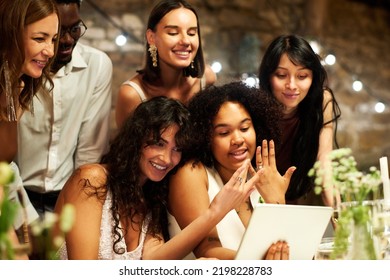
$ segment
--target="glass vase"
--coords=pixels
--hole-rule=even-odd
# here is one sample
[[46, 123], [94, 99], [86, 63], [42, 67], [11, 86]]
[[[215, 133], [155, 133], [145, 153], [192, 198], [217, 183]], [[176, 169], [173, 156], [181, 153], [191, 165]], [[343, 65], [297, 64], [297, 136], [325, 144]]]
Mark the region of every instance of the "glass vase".
[[371, 200], [369, 201], [361, 201], [345, 202], [341, 204], [340, 215], [339, 222], [336, 229], [335, 238], [335, 245], [337, 247], [338, 259], [342, 254], [344, 259], [357, 260], [373, 260], [378, 259], [377, 238], [374, 234], [374, 229], [378, 215], [382, 210], [382, 203], [378, 200]]

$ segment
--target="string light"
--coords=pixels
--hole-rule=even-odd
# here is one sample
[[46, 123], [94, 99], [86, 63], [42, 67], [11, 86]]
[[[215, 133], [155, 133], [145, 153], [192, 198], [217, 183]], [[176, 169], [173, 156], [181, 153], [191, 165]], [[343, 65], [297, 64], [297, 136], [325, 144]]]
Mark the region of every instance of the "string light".
[[375, 104], [375, 111], [378, 113], [383, 113], [385, 111], [386, 107], [384, 103], [379, 101]]
[[352, 83], [352, 87], [354, 91], [359, 92], [363, 89], [363, 84], [360, 80], [356, 80]]
[[211, 67], [214, 73], [219, 73], [222, 69], [222, 64], [220, 62], [216, 61], [212, 63]]
[[[352, 87], [353, 91], [357, 93], [362, 91], [364, 89], [367, 94], [376, 99], [379, 99], [372, 92], [368, 86], [363, 84], [363, 82], [359, 79], [352, 75]], [[379, 101], [372, 105], [371, 110], [376, 112], [377, 113], [383, 113], [386, 109], [387, 106], [385, 102]], [[337, 60], [335, 55], [331, 54], [326, 54], [324, 59], [322, 62], [323, 65], [326, 65], [331, 66], [335, 64]], [[347, 66], [340, 63], [339, 64], [340, 66], [349, 73], [353, 72]], [[321, 49], [321, 47], [318, 43], [318, 47], [314, 44], [310, 43], [313, 49], [314, 50], [313, 46], [319, 49]]]
[[125, 35], [121, 34], [117, 36], [115, 40], [115, 43], [119, 46], [124, 46], [127, 42], [127, 37]]
[[336, 62], [336, 57], [332, 54], [328, 54], [325, 58], [324, 60], [326, 64], [331, 66], [335, 64]]

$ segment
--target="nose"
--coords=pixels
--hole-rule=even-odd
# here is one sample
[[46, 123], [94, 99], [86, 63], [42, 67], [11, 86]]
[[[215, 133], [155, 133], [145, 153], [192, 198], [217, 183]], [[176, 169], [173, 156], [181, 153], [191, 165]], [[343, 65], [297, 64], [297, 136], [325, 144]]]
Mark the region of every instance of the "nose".
[[181, 36], [180, 41], [181, 44], [185, 45], [189, 45], [190, 43], [189, 36], [187, 34], [183, 33]]
[[67, 32], [61, 33], [60, 42], [64, 44], [73, 44], [74, 38], [71, 36], [69, 31], [65, 31]]
[[54, 44], [49, 44], [51, 45], [47, 45], [43, 50], [42, 53], [46, 56], [50, 58], [54, 56]]
[[240, 146], [244, 143], [244, 139], [241, 134], [241, 133], [237, 131], [237, 132], [234, 133], [231, 140], [231, 145], [235, 145], [239, 147]]
[[290, 77], [287, 82], [286, 87], [286, 88], [291, 89], [291, 90], [296, 89], [296, 82], [294, 77]]
[[167, 149], [163, 151], [160, 154], [160, 158], [164, 163], [165, 164], [169, 165], [172, 161], [172, 154], [170, 150]]

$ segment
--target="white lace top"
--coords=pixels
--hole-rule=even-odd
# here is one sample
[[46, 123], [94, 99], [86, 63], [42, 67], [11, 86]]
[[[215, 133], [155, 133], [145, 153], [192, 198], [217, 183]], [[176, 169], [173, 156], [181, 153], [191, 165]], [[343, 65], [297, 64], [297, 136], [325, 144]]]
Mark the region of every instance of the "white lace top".
[[[126, 252], [122, 254], [117, 254], [113, 249], [113, 244], [115, 240], [115, 236], [113, 235], [112, 231], [114, 224], [114, 220], [111, 213], [110, 209], [111, 205], [111, 194], [108, 192], [105, 202], [103, 206], [101, 223], [100, 230], [101, 237], [100, 238], [98, 257], [99, 260], [138, 260], [142, 259], [142, 252], [147, 230], [150, 222], [151, 216], [147, 215], [143, 223], [138, 246], [136, 249], [130, 252], [127, 251], [127, 247], [125, 241], [123, 237], [123, 232], [121, 231], [122, 238], [119, 243], [116, 244], [117, 248], [123, 248]], [[59, 250], [58, 255], [61, 260], [67, 260], [68, 258], [66, 246], [66, 243], [64, 242]]]

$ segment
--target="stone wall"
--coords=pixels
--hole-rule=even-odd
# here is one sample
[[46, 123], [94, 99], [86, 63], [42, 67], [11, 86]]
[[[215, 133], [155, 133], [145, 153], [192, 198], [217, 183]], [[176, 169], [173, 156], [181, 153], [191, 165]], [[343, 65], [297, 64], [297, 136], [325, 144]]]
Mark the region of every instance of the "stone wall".
[[[390, 54], [389, 50], [390, 40], [390, 10], [386, 7], [379, 7], [366, 4], [371, 1], [333, 0], [229, 0], [189, 0], [197, 9], [200, 17], [202, 41], [207, 62], [219, 61], [223, 66], [222, 72], [218, 74], [218, 84], [240, 79], [243, 73], [256, 74], [263, 52], [270, 41], [279, 34], [296, 33], [304, 36], [309, 40], [316, 40], [322, 48], [321, 55], [334, 54], [338, 60], [334, 66], [327, 66], [330, 84], [334, 91], [342, 109], [342, 118], [339, 124], [338, 135], [340, 146], [352, 148], [355, 156], [362, 168], [372, 165], [379, 165], [378, 158], [382, 156], [390, 156], [390, 125], [389, 121], [390, 111], [389, 107], [381, 114], [373, 112], [373, 105], [379, 98], [390, 107]], [[114, 64], [113, 93], [114, 106], [117, 91], [121, 83], [133, 75], [142, 65], [144, 57], [144, 32], [148, 14], [155, 1], [135, 0], [83, 0], [81, 14], [88, 28], [86, 35], [80, 40], [107, 52]], [[128, 42], [124, 47], [117, 47], [114, 40], [124, 30], [131, 36]], [[365, 84], [362, 92], [356, 93], [350, 88], [353, 80], [358, 78]], [[113, 134], [116, 127], [113, 120]], [[379, 4], [384, 2], [372, 1]]]

